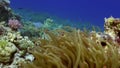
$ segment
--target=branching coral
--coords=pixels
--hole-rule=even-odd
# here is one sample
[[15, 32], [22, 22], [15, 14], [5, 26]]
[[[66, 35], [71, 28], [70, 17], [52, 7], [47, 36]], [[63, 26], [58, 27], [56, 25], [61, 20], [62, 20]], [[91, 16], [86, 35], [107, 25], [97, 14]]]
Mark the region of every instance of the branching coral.
[[119, 68], [120, 66], [120, 54], [118, 53], [118, 49], [113, 45], [116, 45], [108, 42], [106, 42], [106, 48], [104, 48], [100, 45], [102, 44], [96, 44], [98, 43], [94, 42], [96, 40], [91, 40], [91, 39], [87, 37], [85, 33], [80, 31], [81, 30], [75, 30], [72, 32], [64, 32], [64, 36], [60, 36], [50, 32], [48, 32], [48, 36], [49, 35], [51, 39], [50, 41], [46, 40], [41, 40], [41, 46], [36, 46], [33, 50], [29, 51], [35, 56], [36, 60], [32, 62], [29, 62], [25, 64], [22, 64], [22, 68]]

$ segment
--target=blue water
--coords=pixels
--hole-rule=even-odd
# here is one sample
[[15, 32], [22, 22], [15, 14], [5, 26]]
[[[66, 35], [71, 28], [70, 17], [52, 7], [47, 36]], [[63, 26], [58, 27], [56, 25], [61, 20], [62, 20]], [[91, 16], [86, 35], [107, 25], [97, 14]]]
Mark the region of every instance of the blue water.
[[77, 23], [69, 23], [71, 24], [75, 24], [80, 25], [80, 24], [76, 22], [80, 22], [78, 21], [85, 23], [83, 22], [88, 22], [94, 25], [96, 25], [100, 27], [102, 28], [100, 29], [103, 29], [104, 21], [104, 17], [109, 17], [111, 16], [116, 17], [120, 17], [120, 0], [11, 0], [11, 7], [14, 8], [21, 8], [33, 10], [35, 11], [48, 13], [52, 15], [55, 15], [61, 18], [71, 20], [69, 21], [74, 21]]

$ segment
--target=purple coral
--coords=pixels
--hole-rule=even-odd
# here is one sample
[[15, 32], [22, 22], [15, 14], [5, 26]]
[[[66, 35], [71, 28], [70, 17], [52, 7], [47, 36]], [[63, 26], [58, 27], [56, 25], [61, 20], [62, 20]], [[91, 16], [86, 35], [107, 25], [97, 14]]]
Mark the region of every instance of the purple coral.
[[16, 19], [10, 19], [9, 18], [8, 25], [11, 29], [16, 30], [22, 27], [21, 23], [19, 23], [21, 22]]

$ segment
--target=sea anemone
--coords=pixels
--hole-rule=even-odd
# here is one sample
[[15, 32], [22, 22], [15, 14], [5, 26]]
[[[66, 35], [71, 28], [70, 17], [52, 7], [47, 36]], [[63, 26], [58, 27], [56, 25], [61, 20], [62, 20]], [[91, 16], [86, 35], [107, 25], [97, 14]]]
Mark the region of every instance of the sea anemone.
[[102, 45], [95, 42], [93, 42], [97, 40], [92, 40], [85, 34], [87, 33], [82, 32], [79, 30], [75, 30], [72, 32], [64, 32], [64, 36], [60, 36], [53, 33], [54, 32], [50, 32], [46, 33], [50, 36], [50, 40], [41, 39], [40, 41], [41, 45], [39, 46], [37, 46], [31, 50], [30, 51], [35, 57], [35, 61], [26, 63], [24, 64], [20, 64], [22, 65], [21, 68], [119, 68], [120, 66], [120, 55], [117, 47], [113, 45], [115, 45], [115, 44], [107, 42], [106, 43], [106, 47], [103, 47]]

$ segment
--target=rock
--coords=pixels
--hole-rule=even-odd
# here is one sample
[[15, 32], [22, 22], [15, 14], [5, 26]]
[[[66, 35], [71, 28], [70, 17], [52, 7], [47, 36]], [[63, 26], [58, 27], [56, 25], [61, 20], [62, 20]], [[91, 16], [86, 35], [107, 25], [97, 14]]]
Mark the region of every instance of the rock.
[[6, 23], [9, 19], [10, 18], [14, 18], [20, 21], [21, 19], [21, 17], [12, 12], [12, 9], [10, 7], [10, 0], [0, 0], [0, 23], [2, 21], [6, 21]]
[[32, 54], [28, 54], [28, 52], [25, 56], [25, 59], [32, 62], [35, 58]]
[[10, 6], [10, 1], [8, 0], [0, 0], [0, 21], [7, 21], [10, 16], [12, 16], [12, 14]]

